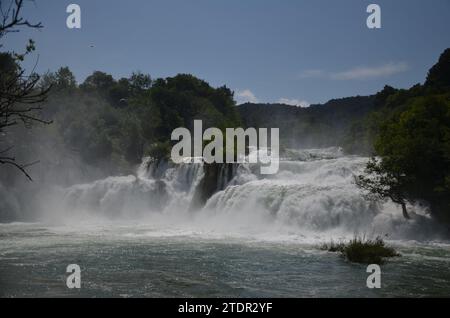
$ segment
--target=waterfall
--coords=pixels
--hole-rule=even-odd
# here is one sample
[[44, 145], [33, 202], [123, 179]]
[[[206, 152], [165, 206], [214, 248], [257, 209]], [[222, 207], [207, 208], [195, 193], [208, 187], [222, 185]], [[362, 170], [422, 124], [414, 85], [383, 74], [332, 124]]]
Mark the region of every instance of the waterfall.
[[203, 176], [202, 164], [189, 164], [171, 165], [166, 161], [160, 161], [145, 157], [137, 171], [136, 176], [132, 175], [123, 177], [111, 177], [88, 184], [76, 185], [69, 188], [65, 191], [64, 198], [65, 211], [81, 210], [112, 217], [144, 216], [150, 213], [163, 213], [168, 210], [182, 210], [189, 205], [197, 185]]
[[274, 175], [260, 175], [257, 164], [219, 165], [213, 174], [216, 187], [204, 205], [192, 212], [192, 202], [198, 194], [199, 188], [206, 185], [210, 186], [211, 182], [205, 183], [205, 166], [201, 163], [186, 163], [175, 165], [145, 157], [135, 176], [111, 177], [88, 184], [76, 185], [64, 190], [64, 210], [73, 215], [81, 212], [113, 218], [151, 218], [157, 214], [159, 221], [167, 219], [166, 226], [175, 226], [195, 228], [208, 231], [266, 233], [274, 230], [289, 233], [297, 233], [304, 236], [313, 236], [322, 233], [331, 233], [335, 235], [352, 235], [356, 233], [373, 234], [385, 234], [395, 237], [407, 236], [412, 233], [417, 232], [417, 228], [431, 227], [432, 222], [425, 214], [423, 210], [416, 209], [417, 214], [413, 221], [404, 221], [398, 207], [393, 204], [384, 204], [366, 201], [354, 182], [354, 175], [363, 171], [368, 158], [353, 156], [344, 156], [339, 148], [295, 151], [289, 150], [281, 161], [279, 172]]
[[296, 153], [295, 161], [288, 157], [280, 163], [280, 170], [278, 174], [270, 176], [256, 175], [251, 166], [239, 170], [237, 174], [226, 189], [213, 196], [208, 202], [204, 209], [215, 215], [220, 214], [227, 214], [230, 219], [239, 219], [242, 214], [249, 215], [253, 218], [309, 231], [323, 231], [339, 228], [351, 232], [370, 226], [373, 220], [380, 212], [380, 205], [365, 200], [353, 181], [353, 175], [363, 169], [366, 158], [336, 156], [331, 158], [329, 153], [318, 154], [313, 152]]

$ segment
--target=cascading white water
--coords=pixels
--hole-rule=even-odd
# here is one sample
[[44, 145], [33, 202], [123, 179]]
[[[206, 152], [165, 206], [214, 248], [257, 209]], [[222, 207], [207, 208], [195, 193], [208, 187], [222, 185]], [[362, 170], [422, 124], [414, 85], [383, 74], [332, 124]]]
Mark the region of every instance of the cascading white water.
[[158, 162], [146, 157], [138, 169], [137, 176], [111, 177], [88, 184], [76, 185], [67, 189], [64, 194], [65, 211], [81, 211], [93, 214], [119, 218], [142, 217], [151, 213], [163, 213], [168, 210], [180, 211], [190, 203], [197, 184], [202, 177], [202, 164], [184, 164], [170, 167], [166, 162]]
[[309, 159], [303, 161], [286, 159], [280, 163], [280, 171], [275, 175], [263, 176], [255, 175], [250, 167], [240, 170], [230, 186], [210, 199], [205, 209], [218, 214], [226, 213], [230, 215], [246, 213], [253, 214], [255, 218], [263, 217], [274, 222], [290, 225], [306, 230], [317, 231], [322, 231], [341, 227], [350, 231], [355, 231], [369, 224], [379, 212], [379, 205], [367, 201], [363, 198], [353, 182], [354, 174], [361, 170], [366, 160], [362, 158], [337, 156], [330, 159], [329, 156], [317, 156], [311, 157], [311, 152], [298, 153], [301, 157]]
[[[281, 160], [279, 173], [272, 175], [258, 175], [259, 167], [255, 165], [241, 165], [235, 172], [222, 166], [217, 179], [217, 190], [224, 189], [218, 192], [209, 199], [203, 209], [192, 212], [189, 208], [197, 186], [203, 176], [203, 165], [199, 163], [187, 163], [176, 166], [146, 158], [138, 170], [136, 176], [112, 177], [89, 184], [73, 186], [66, 190], [64, 196], [65, 210], [73, 214], [83, 212], [117, 218], [146, 218], [151, 222], [157, 216], [159, 226], [179, 227], [196, 231], [231, 234], [260, 234], [287, 233], [304, 237], [313, 237], [326, 233], [336, 236], [354, 235], [355, 233], [373, 235], [387, 234], [393, 237], [405, 238], [412, 232], [417, 239], [417, 227], [431, 226], [431, 222], [427, 217], [417, 216], [411, 221], [404, 220], [398, 208], [392, 204], [383, 205], [365, 200], [361, 192], [354, 183], [354, 175], [362, 171], [368, 158], [342, 155], [339, 148], [326, 149], [295, 151], [288, 151], [287, 157]], [[233, 173], [234, 177], [230, 181], [229, 173]]]

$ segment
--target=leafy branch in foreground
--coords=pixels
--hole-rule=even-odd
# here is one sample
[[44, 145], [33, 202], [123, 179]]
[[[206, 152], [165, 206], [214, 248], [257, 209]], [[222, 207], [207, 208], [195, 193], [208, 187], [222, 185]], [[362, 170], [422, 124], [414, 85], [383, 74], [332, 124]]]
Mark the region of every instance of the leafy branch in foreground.
[[[23, 61], [26, 55], [35, 50], [34, 40], [29, 40], [25, 53], [21, 54], [8, 52], [4, 52], [0, 53], [0, 164], [9, 164], [19, 169], [25, 176], [31, 180], [30, 175], [26, 172], [26, 168], [35, 163], [21, 164], [17, 162], [15, 156], [10, 153], [14, 146], [8, 144], [7, 138], [10, 131], [11, 127], [21, 124], [28, 128], [35, 123], [47, 124], [52, 123], [39, 117], [39, 111], [42, 109], [41, 104], [46, 100], [50, 87], [37, 87], [41, 77], [35, 73], [34, 68], [28, 76], [19, 63]], [[21, 14], [23, 7], [23, 0], [0, 2], [0, 42], [6, 34], [12, 32], [18, 32], [18, 27], [24, 26], [34, 28], [42, 28], [41, 23], [32, 23], [22, 17]], [[0, 48], [4, 46], [0, 43]]]

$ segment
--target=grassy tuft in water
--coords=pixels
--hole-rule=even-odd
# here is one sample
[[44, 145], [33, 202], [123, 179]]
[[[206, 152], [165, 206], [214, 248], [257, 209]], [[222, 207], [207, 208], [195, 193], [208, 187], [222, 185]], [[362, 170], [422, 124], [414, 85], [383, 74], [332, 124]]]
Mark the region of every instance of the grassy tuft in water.
[[341, 242], [337, 243], [333, 241], [329, 242], [331, 243], [325, 243], [322, 245], [320, 247], [321, 250], [331, 252], [343, 252], [343, 251], [345, 247], [345, 243]]
[[322, 245], [320, 248], [325, 251], [341, 253], [348, 261], [357, 263], [368, 264], [383, 264], [386, 258], [401, 256], [391, 247], [386, 246], [385, 243], [381, 237], [377, 237], [376, 239], [367, 239], [359, 237], [356, 237], [346, 243], [342, 242], [338, 243], [332, 242]]

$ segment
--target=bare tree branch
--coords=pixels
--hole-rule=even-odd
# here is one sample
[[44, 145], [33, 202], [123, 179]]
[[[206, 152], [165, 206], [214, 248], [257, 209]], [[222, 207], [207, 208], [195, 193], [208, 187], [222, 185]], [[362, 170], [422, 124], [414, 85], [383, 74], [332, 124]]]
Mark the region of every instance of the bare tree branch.
[[1, 13], [0, 36], [1, 39], [6, 33], [13, 32], [18, 32], [17, 28], [23, 26], [39, 29], [43, 27], [41, 22], [37, 23], [32, 23], [25, 19], [21, 17], [21, 12], [23, 8], [23, 0], [10, 0], [7, 11], [3, 11], [3, 5], [0, 3]]
[[[39, 87], [40, 76], [35, 73], [35, 69], [39, 59], [38, 57], [34, 66], [29, 75], [25, 75], [25, 71], [20, 65], [20, 63], [28, 53], [34, 50], [34, 43], [31, 39], [26, 48], [26, 52], [22, 54], [13, 53], [9, 52], [0, 54], [3, 63], [0, 72], [0, 141], [5, 144], [12, 143], [8, 138], [9, 127], [10, 128], [21, 123], [27, 128], [31, 127], [34, 123], [45, 124], [50, 124], [51, 122], [40, 117], [41, 105], [46, 100], [49, 91], [51, 87]], [[24, 0], [0, 0], [0, 41], [7, 33], [14, 32], [18, 32], [20, 27], [26, 27], [38, 29], [43, 28], [41, 23], [32, 23], [22, 17], [22, 12], [24, 4]], [[32, 180], [26, 169], [37, 162], [29, 164], [22, 164], [17, 162], [15, 156], [9, 154], [14, 146], [10, 146], [0, 151], [0, 164], [12, 165], [19, 170], [30, 180]]]
[[33, 181], [32, 177], [27, 173], [26, 169], [31, 166], [36, 164], [40, 162], [38, 161], [37, 161], [27, 164], [20, 164], [15, 161], [15, 158], [9, 157], [0, 157], [0, 164], [4, 164], [11, 165], [18, 169], [31, 181]]

